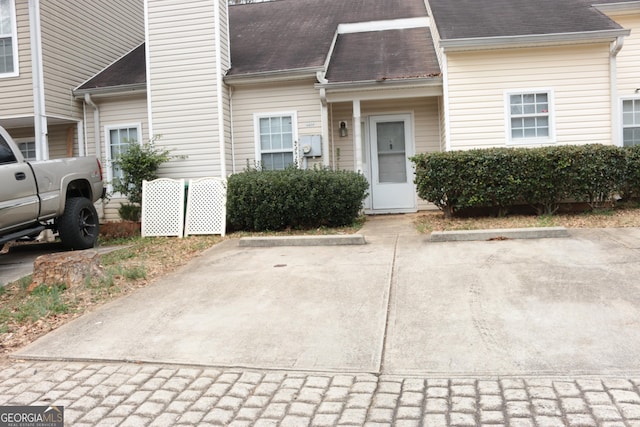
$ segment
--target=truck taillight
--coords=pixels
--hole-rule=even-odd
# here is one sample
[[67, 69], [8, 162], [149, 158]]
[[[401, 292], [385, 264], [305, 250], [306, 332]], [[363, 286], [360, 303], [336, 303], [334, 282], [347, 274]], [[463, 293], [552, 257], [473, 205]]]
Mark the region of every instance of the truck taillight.
[[100, 178], [101, 182], [103, 179], [103, 175], [101, 163], [99, 159], [96, 159], [98, 167]]

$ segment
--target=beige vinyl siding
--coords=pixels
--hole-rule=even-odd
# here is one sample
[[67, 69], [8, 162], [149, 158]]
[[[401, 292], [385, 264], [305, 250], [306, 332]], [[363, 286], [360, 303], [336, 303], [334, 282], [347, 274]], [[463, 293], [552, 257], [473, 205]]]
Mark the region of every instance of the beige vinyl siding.
[[[226, 141], [220, 141], [219, 123], [218, 96], [222, 96], [224, 101], [224, 94], [218, 94], [217, 86], [215, 44], [216, 34], [215, 7], [217, 3], [207, 0], [196, 0], [186, 3], [180, 0], [148, 0], [148, 47], [150, 70], [150, 103], [153, 132], [161, 137], [158, 145], [171, 149], [174, 154], [187, 157], [174, 160], [161, 169], [163, 176], [178, 178], [194, 178], [208, 176], [221, 176], [220, 147]], [[223, 64], [229, 64], [224, 49], [221, 53]]]
[[0, 91], [2, 94], [2, 102], [0, 105], [0, 118], [7, 117], [33, 116], [34, 112], [31, 61], [30, 32], [28, 2], [24, 1], [16, 0], [16, 13], [18, 40], [19, 70], [19, 76], [13, 77], [0, 78]]
[[[440, 133], [439, 97], [415, 98], [396, 100], [367, 101], [361, 103], [361, 117], [364, 122], [368, 116], [402, 113], [408, 113], [412, 114], [415, 146], [415, 153], [436, 152], [440, 151], [441, 138]], [[333, 123], [331, 132], [333, 144], [332, 149], [336, 156], [336, 168], [342, 170], [354, 170], [355, 161], [354, 156], [352, 105], [348, 103], [337, 103], [331, 105], [331, 112], [330, 123]], [[343, 120], [349, 122], [349, 137], [340, 137], [338, 131], [338, 123]], [[418, 198], [418, 210], [431, 209], [432, 205]], [[363, 138], [368, 138], [368, 131], [366, 126]], [[370, 166], [365, 164], [364, 169], [368, 172]]]
[[476, 52], [457, 52], [447, 54], [448, 61], [450, 140], [452, 149], [465, 149], [507, 145], [508, 140], [505, 111], [505, 91], [549, 89], [553, 91], [556, 140], [557, 144], [612, 143], [610, 115], [609, 43], [600, 44], [557, 47], [510, 49]]
[[[314, 87], [314, 80], [311, 80], [285, 84], [281, 83], [277, 84], [236, 86], [233, 92], [233, 127], [235, 151], [235, 172], [240, 172], [246, 169], [247, 161], [252, 167], [255, 163], [256, 139], [254, 132], [254, 114], [260, 114], [297, 113], [297, 132], [298, 138], [305, 135], [321, 135], [321, 104], [318, 91]], [[316, 161], [321, 162], [321, 158]]]
[[636, 96], [636, 89], [640, 88], [640, 9], [637, 14], [616, 16], [612, 17], [617, 23], [627, 29], [631, 29], [631, 35], [625, 38], [624, 45], [617, 57], [617, 69], [618, 95], [622, 97], [629, 96]]
[[[107, 178], [107, 173], [106, 169], [107, 165], [106, 152], [108, 148], [105, 138], [105, 129], [110, 126], [140, 124], [142, 132], [142, 140], [139, 142], [148, 142], [150, 139], [148, 124], [147, 101], [146, 95], [136, 94], [137, 95], [123, 96], [112, 98], [95, 99], [100, 110], [100, 140], [101, 152], [100, 159], [103, 165], [105, 181]], [[118, 209], [121, 203], [127, 200], [114, 197], [110, 199], [108, 203], [104, 205], [104, 220], [109, 221], [114, 221], [119, 220]], [[87, 134], [87, 144], [89, 148], [89, 155], [95, 155], [95, 145], [93, 111], [89, 108], [87, 111], [87, 120], [86, 124]]]
[[82, 104], [72, 98], [71, 90], [91, 77], [144, 41], [144, 9], [142, 0], [119, 0], [83, 2], [76, 0], [41, 0], [41, 23], [44, 79], [45, 83], [45, 106], [47, 115], [74, 118], [82, 118]]

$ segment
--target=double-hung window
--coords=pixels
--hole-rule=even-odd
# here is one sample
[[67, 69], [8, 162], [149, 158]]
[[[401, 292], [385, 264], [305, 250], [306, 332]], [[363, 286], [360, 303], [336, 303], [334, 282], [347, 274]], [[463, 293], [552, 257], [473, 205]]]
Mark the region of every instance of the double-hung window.
[[16, 28], [16, 22], [15, 5], [14, 0], [0, 0], [0, 77], [12, 77], [18, 75], [17, 35]]
[[623, 146], [629, 146], [640, 145], [640, 99], [633, 99], [629, 100], [623, 100], [622, 110], [623, 109], [622, 115], [623, 129]]
[[30, 161], [35, 161], [37, 157], [35, 141], [31, 139], [19, 140], [21, 139], [16, 139], [16, 142], [25, 160]]
[[120, 158], [120, 156], [126, 152], [131, 144], [140, 143], [141, 131], [141, 124], [130, 124], [124, 125], [110, 126], [106, 127], [105, 136], [107, 143], [107, 171], [108, 179], [111, 183], [115, 179], [123, 178], [123, 171], [113, 163]]
[[507, 117], [509, 136], [509, 140], [514, 143], [521, 142], [525, 143], [532, 142], [552, 142], [554, 138], [553, 133], [552, 98], [552, 91], [542, 90], [541, 91], [513, 92], [507, 93], [506, 97], [508, 112]]
[[296, 113], [286, 113], [284, 114], [255, 114], [256, 153], [256, 158], [259, 162], [261, 167], [266, 170], [281, 170], [294, 163], [295, 159], [295, 153]]

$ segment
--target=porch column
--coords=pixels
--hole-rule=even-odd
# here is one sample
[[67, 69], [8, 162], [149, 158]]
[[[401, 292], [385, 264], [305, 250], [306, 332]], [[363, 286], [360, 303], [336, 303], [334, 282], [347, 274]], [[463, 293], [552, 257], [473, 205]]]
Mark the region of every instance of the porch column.
[[352, 129], [353, 133], [354, 153], [355, 153], [354, 160], [354, 167], [355, 171], [359, 172], [363, 172], [363, 164], [362, 141], [363, 136], [361, 130], [361, 109], [360, 100], [355, 99], [357, 100], [353, 100], [353, 116]]

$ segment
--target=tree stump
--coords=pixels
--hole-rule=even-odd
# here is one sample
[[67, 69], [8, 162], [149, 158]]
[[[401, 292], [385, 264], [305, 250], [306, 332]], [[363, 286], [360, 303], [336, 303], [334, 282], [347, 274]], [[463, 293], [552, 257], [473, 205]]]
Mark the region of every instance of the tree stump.
[[34, 262], [34, 270], [32, 278], [32, 282], [28, 288], [28, 292], [32, 291], [40, 285], [45, 285], [65, 284], [70, 288], [84, 285], [88, 278], [103, 277], [104, 273], [100, 264], [100, 257], [97, 251], [93, 250], [85, 250], [83, 251], [63, 252], [44, 255], [38, 257]]

